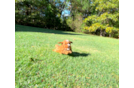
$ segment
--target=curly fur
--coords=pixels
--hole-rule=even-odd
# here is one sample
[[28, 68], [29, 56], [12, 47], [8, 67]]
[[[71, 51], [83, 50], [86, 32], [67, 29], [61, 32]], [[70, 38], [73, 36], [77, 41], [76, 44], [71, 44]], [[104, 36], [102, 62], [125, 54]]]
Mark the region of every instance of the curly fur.
[[60, 45], [55, 45], [56, 49], [52, 50], [61, 54], [71, 54], [72, 52], [71, 44], [72, 42], [68, 40], [64, 40], [65, 41], [61, 42], [58, 43], [62, 45], [58, 46]]

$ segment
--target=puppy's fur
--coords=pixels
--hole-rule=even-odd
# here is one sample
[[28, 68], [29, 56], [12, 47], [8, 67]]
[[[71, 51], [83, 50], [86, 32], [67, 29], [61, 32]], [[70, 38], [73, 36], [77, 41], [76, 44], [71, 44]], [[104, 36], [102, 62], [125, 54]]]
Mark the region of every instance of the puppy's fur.
[[52, 50], [61, 54], [71, 54], [72, 52], [71, 44], [72, 42], [68, 40], [64, 40], [63, 42], [59, 42], [60, 45], [61, 43], [61, 46], [57, 45], [55, 45], [56, 49]]

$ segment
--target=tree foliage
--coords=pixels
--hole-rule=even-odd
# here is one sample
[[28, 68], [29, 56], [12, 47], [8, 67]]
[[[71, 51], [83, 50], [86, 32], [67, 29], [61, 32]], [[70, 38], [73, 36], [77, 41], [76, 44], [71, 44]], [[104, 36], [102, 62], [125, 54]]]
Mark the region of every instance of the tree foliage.
[[119, 5], [118, 7], [119, 1], [117, 0], [95, 0], [93, 4], [95, 6], [96, 14], [91, 15], [86, 18], [85, 18], [83, 22], [84, 22], [86, 26], [83, 28], [90, 31], [90, 32], [94, 32], [99, 29], [100, 30], [100, 34], [102, 37], [102, 30], [104, 30], [104, 32], [109, 34], [110, 38], [111, 36], [111, 34], [115, 34], [116, 33], [118, 37], [119, 27]]
[[16, 0], [15, 3], [15, 22], [18, 24], [27, 25], [31, 26], [42, 27], [52, 29], [58, 30], [56, 29], [62, 30], [66, 28], [69, 30], [70, 30], [70, 29], [65, 22], [64, 25], [61, 21], [61, 17], [60, 19], [61, 13], [60, 11], [56, 6], [55, 0]]
[[[98, 34], [98, 32], [100, 36], [118, 37], [119, 33], [119, 0], [15, 0], [15, 20], [16, 24], [20, 24], [24, 25], [40, 27], [57, 30], [70, 30], [78, 32], [83, 32], [87, 31], [91, 33]], [[65, 10], [69, 10], [70, 12], [69, 17], [66, 17], [61, 13]]]

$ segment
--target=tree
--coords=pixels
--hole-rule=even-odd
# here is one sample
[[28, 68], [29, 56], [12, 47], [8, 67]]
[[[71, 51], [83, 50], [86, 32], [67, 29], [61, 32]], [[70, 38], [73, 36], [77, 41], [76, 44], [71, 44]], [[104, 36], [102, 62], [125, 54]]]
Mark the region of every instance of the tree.
[[57, 5], [58, 1], [61, 1], [59, 0], [16, 0], [15, 3], [15, 20], [16, 24], [19, 24], [31, 26], [47, 28], [57, 30], [57, 29], [62, 30], [66, 30], [62, 28], [64, 26], [68, 28], [68, 30], [69, 30], [68, 26], [64, 23], [61, 22], [61, 19], [60, 14], [61, 16], [61, 12], [58, 8]]
[[68, 25], [75, 31], [78, 32], [82, 32], [83, 20], [85, 18], [94, 11], [92, 11], [93, 9], [93, 7], [91, 5], [91, 0], [70, 0], [69, 8], [68, 8], [70, 11], [71, 12], [70, 16], [67, 20]]
[[94, 32], [99, 29], [100, 31], [100, 35], [101, 37], [103, 33], [102, 33], [103, 31], [109, 34], [109, 36], [110, 38], [113, 33], [118, 33], [119, 29], [119, 1], [117, 0], [108, 0], [110, 1], [104, 0], [96, 0], [92, 3], [93, 5], [94, 7], [95, 5], [96, 14], [91, 14], [93, 15], [89, 16], [85, 19], [84, 18], [84, 22], [86, 26], [83, 28], [90, 31], [90, 32]]

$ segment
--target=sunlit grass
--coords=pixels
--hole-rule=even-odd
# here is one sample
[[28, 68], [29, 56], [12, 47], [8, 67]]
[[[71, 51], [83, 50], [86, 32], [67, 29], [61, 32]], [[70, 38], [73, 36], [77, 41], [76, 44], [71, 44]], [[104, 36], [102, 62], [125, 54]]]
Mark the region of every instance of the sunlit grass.
[[[64, 87], [71, 88], [104, 88], [118, 88], [119, 86], [119, 40], [117, 39], [102, 37], [84, 34], [80, 34], [71, 32], [67, 32], [52, 30], [43, 29], [39, 28], [16, 25], [15, 40], [15, 84], [16, 88], [44, 88], [50, 88], [48, 87], [55, 88], [66, 88]], [[55, 43], [56, 44], [61, 41], [66, 40], [64, 39], [68, 39], [73, 42], [72, 46], [73, 54], [71, 55], [62, 55], [58, 53], [56, 53], [52, 51], [55, 47]], [[31, 31], [33, 30], [34, 32]]]

